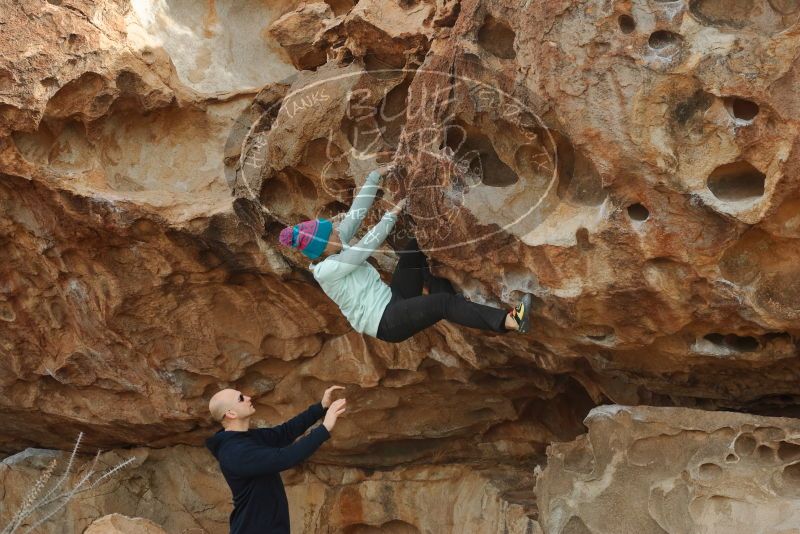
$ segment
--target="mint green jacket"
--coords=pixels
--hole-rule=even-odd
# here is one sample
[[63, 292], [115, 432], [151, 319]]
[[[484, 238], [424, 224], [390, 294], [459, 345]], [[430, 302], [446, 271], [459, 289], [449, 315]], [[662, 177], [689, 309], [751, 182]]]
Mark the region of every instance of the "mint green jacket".
[[365, 234], [363, 238], [354, 245], [349, 244], [370, 208], [377, 192], [380, 175], [377, 171], [371, 171], [366, 179], [346, 216], [336, 229], [342, 244], [342, 252], [328, 257], [319, 263], [310, 265], [313, 275], [323, 290], [338, 306], [355, 331], [375, 337], [382, 315], [392, 296], [390, 287], [382, 281], [378, 272], [367, 260], [389, 235], [397, 219], [396, 215], [386, 212], [378, 223]]

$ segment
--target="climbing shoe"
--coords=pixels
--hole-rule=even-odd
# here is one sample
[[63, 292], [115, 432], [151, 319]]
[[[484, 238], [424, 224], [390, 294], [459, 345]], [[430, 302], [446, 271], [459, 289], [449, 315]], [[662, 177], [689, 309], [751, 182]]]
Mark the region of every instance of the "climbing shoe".
[[525, 294], [519, 304], [512, 310], [511, 315], [517, 324], [519, 333], [526, 333], [529, 331], [531, 322], [530, 318], [532, 301], [532, 294]]

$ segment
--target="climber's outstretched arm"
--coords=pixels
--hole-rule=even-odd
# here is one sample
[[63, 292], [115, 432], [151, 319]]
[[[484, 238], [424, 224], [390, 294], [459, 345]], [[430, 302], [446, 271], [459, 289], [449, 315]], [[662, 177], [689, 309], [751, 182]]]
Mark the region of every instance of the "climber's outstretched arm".
[[368, 175], [364, 183], [359, 190], [350, 209], [343, 220], [339, 225], [339, 236], [343, 244], [348, 244], [355, 234], [370, 208], [378, 191], [381, 175], [377, 170], [373, 170]]
[[336, 255], [330, 257], [316, 265], [314, 271], [316, 279], [339, 279], [349, 274], [365, 262], [386, 239], [391, 232], [397, 220], [397, 217], [407, 202], [403, 199], [393, 208], [385, 213], [381, 220], [365, 234], [359, 242]]

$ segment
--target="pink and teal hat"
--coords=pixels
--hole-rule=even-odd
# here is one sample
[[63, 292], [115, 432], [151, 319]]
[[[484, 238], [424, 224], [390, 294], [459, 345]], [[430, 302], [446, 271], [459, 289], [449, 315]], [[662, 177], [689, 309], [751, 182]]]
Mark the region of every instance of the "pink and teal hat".
[[332, 230], [332, 222], [326, 219], [315, 219], [302, 222], [291, 227], [286, 227], [280, 232], [279, 241], [282, 245], [295, 248], [311, 259], [315, 259], [319, 257], [326, 247]]

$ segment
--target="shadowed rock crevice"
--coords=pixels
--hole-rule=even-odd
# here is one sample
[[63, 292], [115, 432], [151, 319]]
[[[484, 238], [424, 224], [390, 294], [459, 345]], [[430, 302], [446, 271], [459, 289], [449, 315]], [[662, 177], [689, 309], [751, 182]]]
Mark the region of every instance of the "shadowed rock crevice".
[[764, 195], [766, 175], [746, 161], [738, 161], [717, 167], [708, 177], [707, 186], [716, 197], [723, 201], [736, 202], [745, 202], [758, 200]]
[[631, 15], [623, 14], [618, 17], [618, 24], [621, 31], [625, 34], [629, 34], [633, 32], [636, 28], [636, 24], [634, 19]]
[[393, 149], [397, 148], [402, 130], [406, 120], [408, 93], [412, 79], [410, 76], [406, 76], [401, 83], [389, 90], [381, 101], [376, 110], [377, 127], [380, 131], [384, 141]]
[[628, 215], [632, 221], [643, 222], [647, 220], [650, 215], [649, 210], [643, 205], [639, 203], [635, 203], [628, 206], [627, 211]]
[[513, 59], [517, 56], [514, 45], [516, 36], [514, 32], [507, 23], [492, 16], [493, 15], [487, 14], [481, 27], [478, 32], [478, 42], [483, 48], [496, 57], [503, 59]]
[[746, 122], [752, 122], [759, 113], [760, 109], [757, 103], [749, 100], [737, 97], [727, 97], [725, 101], [726, 108], [733, 118]]
[[478, 128], [460, 121], [456, 121], [445, 128], [445, 135], [443, 143], [452, 153], [457, 165], [464, 168], [466, 186], [475, 186], [479, 184], [494, 187], [504, 187], [511, 186], [520, 179], [517, 175], [498, 155], [490, 139]]
[[557, 132], [552, 132], [556, 142], [558, 177], [559, 177], [557, 193], [561, 200], [585, 206], [598, 206], [606, 199], [607, 193], [603, 186], [602, 179], [592, 161], [581, 151], [575, 149], [568, 138]]
[[751, 352], [759, 349], [761, 345], [755, 337], [751, 336], [738, 336], [734, 334], [725, 335], [716, 333], [704, 335], [704, 339], [714, 345], [720, 347], [736, 352]]
[[668, 56], [675, 54], [675, 48], [679, 47], [683, 38], [676, 33], [665, 30], [659, 30], [652, 33], [648, 39], [648, 45], [654, 50], [659, 51], [659, 55]]
[[340, 531], [343, 534], [378, 534], [382, 533], [403, 534], [419, 534], [420, 530], [416, 527], [404, 521], [394, 520], [378, 525], [373, 525], [361, 524], [351, 525]]

